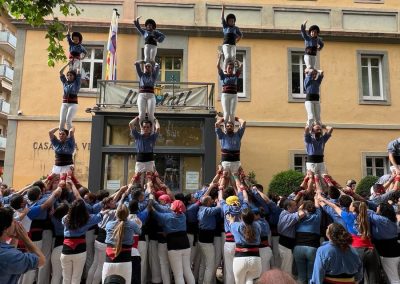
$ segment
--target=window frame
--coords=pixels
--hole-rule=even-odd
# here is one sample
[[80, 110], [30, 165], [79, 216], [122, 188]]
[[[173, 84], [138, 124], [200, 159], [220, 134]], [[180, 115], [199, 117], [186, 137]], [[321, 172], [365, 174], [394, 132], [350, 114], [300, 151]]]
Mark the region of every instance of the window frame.
[[[288, 102], [296, 102], [301, 103], [305, 102], [306, 95], [305, 93], [301, 94], [293, 94], [292, 91], [292, 78], [293, 80], [292, 71], [292, 55], [298, 53], [298, 54], [302, 53], [302, 55], [304, 55], [304, 50], [303, 48], [293, 47], [289, 47], [287, 51], [288, 69], [288, 98]], [[304, 83], [304, 67], [300, 73], [300, 79], [302, 78]], [[317, 55], [316, 68], [319, 69], [319, 52]], [[301, 66], [305, 66], [305, 65], [303, 57], [305, 56], [300, 56], [300, 60], [301, 58], [303, 65]], [[302, 84], [302, 89], [304, 93], [304, 84]]]
[[385, 167], [384, 170], [384, 174], [386, 174], [390, 173], [390, 163], [387, 152], [363, 152], [362, 155], [362, 171], [363, 177], [367, 176], [367, 158], [372, 158], [373, 160], [373, 164], [372, 168], [373, 172], [373, 175], [376, 175], [376, 166], [375, 159], [378, 158], [383, 158], [384, 160]]
[[295, 158], [300, 156], [301, 157], [305, 160], [302, 161], [302, 173], [305, 174], [307, 173], [306, 163], [307, 161], [306, 159], [307, 155], [305, 151], [306, 150], [289, 150], [289, 168], [296, 171], [295, 166]]
[[[85, 47], [89, 55], [89, 53], [93, 54], [93, 58], [95, 53], [91, 51], [96, 48], [103, 49], [102, 68], [102, 75], [101, 80], [104, 80], [105, 76], [106, 68], [106, 61], [107, 55], [106, 42], [85, 42]], [[79, 92], [81, 96], [83, 93], [83, 97], [87, 96], [88, 97], [92, 97], [96, 96], [98, 89], [99, 88], [81, 88]], [[101, 59], [92, 59], [96, 61], [88, 61], [90, 62], [91, 66], [91, 70], [94, 66], [94, 62], [98, 62], [99, 63]], [[91, 78], [89, 80], [89, 87], [92, 83], [93, 86], [93, 78], [91, 74]], [[81, 59], [81, 64], [80, 68], [82, 67], [82, 63], [85, 62], [89, 62], [85, 61], [86, 57], [82, 60]]]
[[[388, 57], [388, 52], [384, 51], [362, 50], [357, 50], [357, 60], [358, 76], [359, 98], [359, 104], [387, 105], [391, 105], [389, 76]], [[379, 97], [369, 96], [364, 96], [363, 87], [363, 83], [362, 72], [363, 68], [362, 61], [363, 58], [368, 58], [369, 89], [373, 88], [372, 87], [372, 82], [370, 62], [373, 58], [379, 58], [379, 75], [380, 89], [381, 93]]]
[[353, 3], [358, 3], [373, 4], [384, 4], [385, 2], [385, 0], [352, 0], [355, 2]]
[[[243, 87], [244, 93], [239, 93], [237, 94], [239, 103], [241, 101], [251, 101], [251, 74], [250, 69], [251, 71], [251, 49], [250, 47], [246, 47], [240, 46], [241, 47], [237, 47], [236, 53], [243, 53], [243, 65], [242, 69], [243, 83]], [[218, 86], [218, 100], [221, 100], [221, 95], [222, 85], [219, 76], [219, 74], [217, 74]], [[220, 46], [218, 48], [222, 53], [222, 47]]]

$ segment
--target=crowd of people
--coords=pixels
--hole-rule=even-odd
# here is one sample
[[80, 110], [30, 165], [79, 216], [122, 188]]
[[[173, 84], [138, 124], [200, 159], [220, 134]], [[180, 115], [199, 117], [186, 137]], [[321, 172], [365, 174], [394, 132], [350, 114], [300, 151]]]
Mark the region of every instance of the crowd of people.
[[[136, 158], [135, 173], [130, 182], [112, 194], [103, 190], [94, 193], [84, 187], [74, 175], [75, 129], [71, 123], [76, 112], [80, 82], [79, 71], [80, 61], [86, 54], [80, 33], [74, 32], [68, 39], [70, 46], [70, 62], [59, 71], [64, 91], [59, 127], [49, 130], [49, 136], [55, 152], [55, 162], [50, 175], [16, 191], [2, 184], [0, 190], [0, 283], [42, 284], [115, 283], [213, 284], [218, 281], [229, 284], [272, 283], [276, 284], [369, 283], [400, 283], [398, 268], [400, 260], [400, 245], [398, 241], [398, 215], [400, 172], [400, 140], [391, 141], [388, 150], [393, 172], [383, 177], [371, 189], [370, 197], [358, 195], [354, 190], [356, 182], [350, 179], [343, 187], [329, 175], [324, 162], [324, 148], [334, 129], [321, 123], [319, 100], [319, 88], [324, 74], [316, 68], [316, 54], [324, 45], [319, 36], [319, 27], [314, 25], [306, 32], [306, 21], [301, 27], [301, 33], [305, 41], [305, 63], [307, 67], [305, 80], [307, 120], [304, 135], [304, 141], [307, 154], [307, 172], [302, 183], [288, 196], [279, 196], [267, 193], [261, 184], [252, 184], [243, 169], [240, 160], [241, 141], [246, 129], [246, 121], [236, 116], [237, 92], [237, 80], [241, 70], [241, 63], [236, 60], [236, 43], [244, 36], [235, 24], [236, 18], [232, 13], [225, 17], [223, 5], [221, 15], [224, 37], [222, 52], [218, 56], [217, 68], [223, 87], [221, 97], [223, 116], [215, 122], [215, 132], [221, 147], [221, 161], [214, 178], [197, 191], [185, 194], [172, 192], [157, 173], [153, 154], [161, 124], [155, 118], [154, 88], [160, 68], [156, 62], [157, 45], [166, 37], [157, 30], [155, 20], [147, 19], [143, 30], [137, 17], [135, 25], [145, 42], [145, 59], [135, 63], [139, 81], [138, 115], [128, 125], [135, 140]], [[66, 77], [63, 72], [69, 65]]]

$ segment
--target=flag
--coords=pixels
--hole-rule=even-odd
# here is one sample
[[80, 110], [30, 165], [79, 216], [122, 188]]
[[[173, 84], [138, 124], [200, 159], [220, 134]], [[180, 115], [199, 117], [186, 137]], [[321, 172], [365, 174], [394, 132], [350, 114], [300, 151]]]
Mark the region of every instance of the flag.
[[106, 71], [106, 75], [105, 80], [116, 80], [117, 78], [116, 74], [117, 58], [116, 59], [117, 53], [117, 41], [118, 21], [118, 17], [119, 15], [116, 9], [115, 10], [114, 8], [111, 22], [107, 47], [107, 52]]

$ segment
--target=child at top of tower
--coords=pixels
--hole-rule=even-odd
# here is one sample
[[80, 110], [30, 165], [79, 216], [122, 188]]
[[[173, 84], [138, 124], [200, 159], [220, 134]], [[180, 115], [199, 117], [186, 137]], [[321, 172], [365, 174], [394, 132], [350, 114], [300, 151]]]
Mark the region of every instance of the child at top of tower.
[[324, 46], [324, 44], [321, 38], [319, 37], [320, 31], [319, 27], [316, 25], [311, 25], [307, 34], [306, 28], [307, 20], [301, 25], [301, 34], [305, 42], [305, 51], [304, 60], [307, 68], [310, 69], [315, 69], [316, 67], [316, 61], [317, 51], [321, 51]]
[[224, 56], [224, 69], [229, 61], [236, 62], [236, 43], [239, 42], [243, 35], [239, 28], [235, 25], [236, 21], [236, 18], [234, 14], [228, 14], [225, 20], [224, 11], [226, 6], [222, 5], [221, 17], [223, 29], [224, 39], [222, 48]]
[[157, 43], [160, 43], [164, 41], [165, 37], [165, 35], [156, 29], [156, 22], [152, 19], [147, 19], [145, 22], [145, 30], [141, 28], [140, 23], [139, 25], [139, 20], [142, 16], [138, 16], [134, 22], [134, 23], [139, 33], [143, 36], [145, 41], [144, 50], [144, 59], [146, 63], [151, 62], [154, 66], [155, 62], [155, 58], [157, 53]]
[[71, 34], [71, 25], [68, 25], [68, 29], [67, 38], [69, 45], [69, 69], [72, 70], [76, 70], [80, 67], [80, 63], [82, 59], [84, 59], [87, 54], [87, 52], [85, 48], [82, 44], [82, 40], [83, 40], [82, 34], [76, 31]]

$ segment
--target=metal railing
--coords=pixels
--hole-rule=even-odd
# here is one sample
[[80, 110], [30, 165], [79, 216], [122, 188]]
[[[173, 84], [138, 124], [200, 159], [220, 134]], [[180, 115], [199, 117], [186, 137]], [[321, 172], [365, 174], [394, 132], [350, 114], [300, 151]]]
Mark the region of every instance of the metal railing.
[[[156, 103], [157, 107], [192, 109], [199, 109], [210, 110], [214, 108], [214, 83], [188, 82], [158, 82], [154, 89], [154, 93], [156, 97]], [[118, 80], [114, 81], [108, 80], [98, 80], [97, 83], [98, 87], [97, 106], [103, 108], [117, 107], [122, 108], [137, 107], [137, 100], [139, 93], [139, 81], [124, 81]]]
[[13, 80], [14, 70], [10, 67], [9, 66], [4, 64], [0, 64], [0, 77], [9, 80], [11, 83]]
[[17, 40], [16, 36], [11, 33], [12, 32], [6, 31], [0, 31], [0, 43], [7, 43], [15, 49], [16, 48]]

